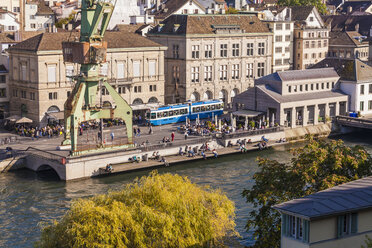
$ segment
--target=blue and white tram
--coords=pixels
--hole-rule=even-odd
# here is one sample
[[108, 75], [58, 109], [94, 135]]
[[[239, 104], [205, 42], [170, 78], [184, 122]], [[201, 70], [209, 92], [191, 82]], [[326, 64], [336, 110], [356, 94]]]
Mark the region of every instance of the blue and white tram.
[[147, 113], [146, 119], [150, 124], [155, 126], [174, 123], [186, 121], [186, 117], [191, 120], [195, 120], [199, 117], [200, 119], [213, 117], [211, 115], [218, 116], [223, 114], [223, 101], [219, 100], [208, 100], [206, 101], [197, 102], [166, 106], [160, 107]]

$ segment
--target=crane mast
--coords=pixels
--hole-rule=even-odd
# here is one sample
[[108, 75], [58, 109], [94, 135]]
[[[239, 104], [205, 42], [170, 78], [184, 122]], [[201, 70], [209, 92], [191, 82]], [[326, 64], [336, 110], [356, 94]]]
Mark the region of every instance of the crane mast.
[[[62, 145], [71, 145], [71, 155], [78, 155], [99, 150], [104, 150], [121, 147], [129, 147], [133, 146], [132, 137], [132, 109], [128, 104], [107, 81], [107, 77], [99, 73], [100, 65], [106, 62], [107, 42], [103, 40], [108, 25], [114, 9], [115, 4], [110, 0], [81, 0], [81, 24], [80, 37], [79, 41], [68, 41], [62, 43], [64, 62], [80, 64], [80, 74], [74, 77], [76, 83], [72, 92], [65, 103], [64, 107], [65, 133], [65, 138]], [[87, 149], [78, 149], [78, 133], [80, 123], [87, 121], [101, 119], [113, 119], [115, 118], [121, 118], [125, 123], [128, 141], [115, 147], [105, 147], [102, 132], [100, 141], [96, 147]], [[116, 104], [116, 108], [103, 108], [102, 104], [96, 104], [97, 95], [100, 91], [100, 85], [103, 85], [107, 90]]]

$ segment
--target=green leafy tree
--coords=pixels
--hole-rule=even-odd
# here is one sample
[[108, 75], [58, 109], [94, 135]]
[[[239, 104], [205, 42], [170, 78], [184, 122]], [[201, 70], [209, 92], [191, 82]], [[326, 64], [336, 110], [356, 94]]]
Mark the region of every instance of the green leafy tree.
[[225, 238], [238, 235], [235, 229], [235, 222], [234, 203], [227, 198], [220, 190], [215, 190], [205, 187], [200, 187], [192, 183], [185, 177], [168, 174], [160, 175], [153, 171], [148, 177], [143, 177], [126, 186], [122, 191], [114, 192], [85, 199], [80, 199], [72, 203], [71, 208], [61, 220], [43, 228], [40, 241], [36, 243], [37, 247], [126, 247], [136, 248], [161, 247], [214, 247], [222, 245]]
[[227, 11], [224, 13], [229, 14], [238, 14], [238, 10], [232, 7], [229, 7]]
[[348, 147], [341, 140], [333, 141], [316, 140], [309, 136], [307, 145], [292, 151], [293, 157], [290, 163], [281, 163], [275, 160], [258, 158], [258, 165], [261, 170], [254, 175], [255, 185], [250, 189], [245, 189], [242, 194], [248, 203], [252, 204], [255, 209], [250, 212], [250, 218], [246, 225], [246, 229], [250, 230], [254, 229], [254, 235], [256, 242], [253, 247], [262, 248], [280, 247], [280, 236], [281, 222], [280, 215], [277, 211], [272, 209], [273, 205], [304, 196], [344, 183], [364, 177], [372, 174], [371, 157], [364, 148], [360, 146]]
[[324, 14], [328, 13], [327, 12], [327, 9], [325, 4], [321, 1], [323, 0], [278, 0], [277, 5], [282, 6], [289, 6], [287, 7], [296, 6], [315, 6], [319, 12], [319, 13]]
[[363, 246], [362, 244], [361, 248], [372, 248], [372, 239], [367, 235], [366, 234], [366, 238], [365, 242], [366, 246]]
[[74, 19], [76, 13], [74, 12], [72, 12], [68, 17], [60, 19], [58, 22], [56, 22], [55, 26], [58, 28], [62, 28], [63, 24], [65, 24], [65, 25], [69, 23], [70, 21]]

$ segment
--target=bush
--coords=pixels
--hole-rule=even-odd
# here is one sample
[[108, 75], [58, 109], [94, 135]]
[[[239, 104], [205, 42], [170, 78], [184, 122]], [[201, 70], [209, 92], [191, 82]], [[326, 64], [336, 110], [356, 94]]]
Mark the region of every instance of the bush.
[[221, 245], [223, 238], [236, 235], [234, 219], [234, 203], [227, 198], [221, 191], [202, 188], [192, 183], [185, 177], [168, 174], [160, 175], [153, 171], [148, 177], [143, 177], [126, 186], [122, 191], [114, 192], [85, 199], [80, 199], [72, 203], [71, 208], [60, 221], [44, 227], [42, 231], [41, 239], [35, 246], [42, 247], [124, 247], [213, 247]]

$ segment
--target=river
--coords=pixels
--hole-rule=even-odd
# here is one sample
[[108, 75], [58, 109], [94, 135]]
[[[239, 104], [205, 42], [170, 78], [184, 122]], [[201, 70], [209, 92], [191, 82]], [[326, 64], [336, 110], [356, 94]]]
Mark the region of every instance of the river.
[[[149, 174], [149, 170], [89, 179], [72, 182], [65, 182], [57, 181], [56, 176], [50, 173], [37, 174], [27, 170], [21, 170], [0, 175], [0, 247], [32, 247], [34, 242], [40, 237], [40, 223], [60, 218], [68, 208], [71, 200], [82, 197], [86, 197], [121, 189], [126, 184], [138, 177]], [[289, 151], [290, 147], [301, 146], [301, 142], [293, 145], [288, 145], [265, 151], [223, 157], [216, 160], [199, 161], [158, 169], [159, 173], [176, 173], [188, 177], [194, 182], [200, 185], [209, 185], [214, 188], [221, 188], [236, 205], [236, 216], [237, 230], [243, 238], [239, 242], [243, 245], [253, 244], [252, 234], [244, 229], [251, 208], [241, 196], [242, 189], [251, 187], [254, 183], [252, 176], [258, 170], [256, 160], [257, 156], [266, 157], [280, 161], [289, 161], [291, 156]], [[368, 151], [372, 154], [372, 134], [351, 134], [341, 137], [348, 145], [361, 145], [366, 147]]]

